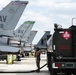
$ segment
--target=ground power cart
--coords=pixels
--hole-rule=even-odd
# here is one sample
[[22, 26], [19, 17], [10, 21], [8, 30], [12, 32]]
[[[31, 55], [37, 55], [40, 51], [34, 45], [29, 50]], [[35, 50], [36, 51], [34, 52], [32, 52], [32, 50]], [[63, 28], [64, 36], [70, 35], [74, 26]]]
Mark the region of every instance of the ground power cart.
[[60, 27], [56, 24], [53, 26], [55, 27], [54, 30], [54, 34], [52, 35], [51, 42], [51, 46], [53, 51], [51, 52], [47, 52], [48, 62], [48, 66], [50, 73], [50, 75], [76, 75], [76, 26], [73, 25], [68, 28], [64, 28]]

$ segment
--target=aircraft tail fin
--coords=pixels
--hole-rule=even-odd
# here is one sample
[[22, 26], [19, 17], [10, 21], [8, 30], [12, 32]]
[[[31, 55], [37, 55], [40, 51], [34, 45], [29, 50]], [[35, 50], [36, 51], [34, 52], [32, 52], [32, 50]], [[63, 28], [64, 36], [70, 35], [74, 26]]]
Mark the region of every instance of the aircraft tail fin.
[[47, 41], [50, 35], [50, 31], [45, 31], [45, 33], [39, 41], [36, 46], [37, 47], [46, 49], [47, 47]]
[[33, 40], [37, 32], [38, 31], [31, 31], [31, 32], [28, 39], [27, 43], [29, 44], [32, 43]]
[[7, 6], [0, 11], [0, 28], [4, 29], [5, 30], [14, 30], [14, 29], [16, 26], [21, 16], [23, 11], [24, 11], [25, 8], [28, 3], [27, 1], [11, 1]]
[[30, 25], [30, 22], [29, 21], [25, 21], [24, 23], [17, 28], [14, 32], [15, 37], [20, 38], [22, 38], [23, 35], [27, 29]]
[[36, 21], [28, 21], [28, 22], [30, 25], [29, 26], [25, 31], [22, 37], [25, 41], [27, 41], [29, 37], [31, 30], [35, 22]]

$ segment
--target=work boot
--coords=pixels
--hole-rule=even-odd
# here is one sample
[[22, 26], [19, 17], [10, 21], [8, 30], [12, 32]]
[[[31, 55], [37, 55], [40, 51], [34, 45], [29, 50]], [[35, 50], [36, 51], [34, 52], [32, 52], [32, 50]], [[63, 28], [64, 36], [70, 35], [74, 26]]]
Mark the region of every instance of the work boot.
[[38, 74], [40, 71], [40, 69], [37, 69]]

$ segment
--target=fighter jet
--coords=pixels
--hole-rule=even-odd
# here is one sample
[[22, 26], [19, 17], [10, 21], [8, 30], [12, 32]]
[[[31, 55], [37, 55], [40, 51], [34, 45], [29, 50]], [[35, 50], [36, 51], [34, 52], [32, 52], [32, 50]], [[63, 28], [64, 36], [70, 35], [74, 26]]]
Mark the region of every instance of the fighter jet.
[[16, 26], [25, 8], [28, 3], [27, 1], [11, 1], [9, 4], [0, 11], [0, 37], [7, 36], [7, 37], [12, 36], [14, 35], [12, 33]]
[[[10, 37], [8, 42], [9, 44], [9, 45], [14, 43], [15, 44], [17, 45], [18, 43], [19, 46], [25, 46], [25, 43], [29, 42], [27, 41], [30, 40], [29, 37], [30, 34], [31, 36], [31, 30], [35, 22], [36, 21], [27, 21], [21, 25], [20, 24], [20, 28], [19, 26], [14, 32], [13, 31], [14, 37]], [[24, 45], [23, 44], [24, 42]]]
[[0, 48], [2, 52], [7, 52], [5, 53], [9, 52], [8, 53], [12, 52], [10, 53], [15, 53], [19, 51], [19, 47], [20, 48], [24, 47], [22, 46], [26, 47], [24, 46], [29, 38], [30, 33], [31, 35], [31, 30], [35, 22], [36, 21], [27, 21], [21, 25], [19, 25], [21, 26], [17, 28], [14, 32], [14, 37], [9, 37], [9, 40], [7, 42], [7, 38], [0, 38]]
[[[24, 10], [28, 2], [26, 1], [11, 1], [7, 6], [0, 11], [0, 44], [5, 43], [3, 42], [7, 42], [8, 45], [9, 38], [8, 37], [14, 36], [13, 32], [18, 22], [20, 17], [21, 17], [22, 13]], [[2, 40], [3, 40], [3, 41], [2, 42]]]
[[[8, 45], [9, 38], [7, 37], [11, 37], [14, 36], [13, 31], [15, 28], [23, 12], [25, 8], [28, 3], [27, 1], [11, 1], [9, 4], [0, 11], [0, 50], [3, 51], [7, 52], [11, 51], [11, 50], [14, 52], [16, 52], [15, 49], [12, 50], [12, 47], [9, 46], [8, 48], [7, 45], [4, 44], [4, 42], [7, 42]], [[3, 42], [2, 40], [3, 38]], [[18, 49], [18, 48], [17, 47], [17, 49]]]

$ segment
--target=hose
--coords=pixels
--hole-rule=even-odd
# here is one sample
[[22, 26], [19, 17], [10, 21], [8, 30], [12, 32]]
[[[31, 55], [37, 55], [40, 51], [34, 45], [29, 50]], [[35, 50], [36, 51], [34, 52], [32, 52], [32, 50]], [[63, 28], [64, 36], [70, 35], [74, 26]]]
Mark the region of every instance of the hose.
[[[0, 73], [29, 73], [36, 72], [38, 69], [35, 70], [25, 71], [0, 71]], [[45, 64], [39, 68], [40, 70], [41, 69], [47, 65], [47, 63]]]

